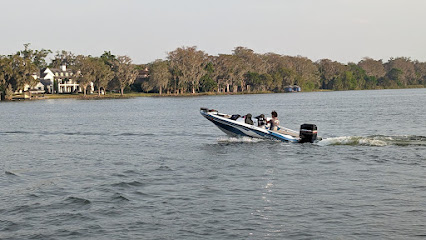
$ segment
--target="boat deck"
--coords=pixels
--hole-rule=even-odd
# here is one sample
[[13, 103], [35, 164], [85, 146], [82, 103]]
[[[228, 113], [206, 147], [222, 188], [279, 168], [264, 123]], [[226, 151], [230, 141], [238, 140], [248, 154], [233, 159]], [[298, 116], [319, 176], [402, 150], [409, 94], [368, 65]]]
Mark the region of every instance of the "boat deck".
[[278, 131], [274, 131], [282, 134], [284, 134], [289, 135], [295, 137], [295, 138], [299, 138], [299, 133], [293, 130], [284, 128], [279, 129]]

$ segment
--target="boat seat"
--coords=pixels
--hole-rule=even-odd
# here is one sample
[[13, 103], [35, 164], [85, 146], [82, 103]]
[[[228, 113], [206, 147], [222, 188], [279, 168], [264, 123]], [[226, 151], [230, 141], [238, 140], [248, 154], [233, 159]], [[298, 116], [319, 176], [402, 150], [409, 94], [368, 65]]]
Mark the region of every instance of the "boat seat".
[[247, 124], [254, 125], [254, 123], [252, 119], [251, 120], [252, 116], [249, 112], [245, 117], [245, 123]]

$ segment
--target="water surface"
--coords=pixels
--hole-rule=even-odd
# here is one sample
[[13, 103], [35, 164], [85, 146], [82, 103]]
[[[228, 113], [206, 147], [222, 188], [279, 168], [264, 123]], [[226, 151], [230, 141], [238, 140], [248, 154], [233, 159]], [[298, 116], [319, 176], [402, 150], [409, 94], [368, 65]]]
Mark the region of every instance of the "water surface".
[[[360, 91], [163, 98], [145, 98], [87, 101], [68, 99], [0, 103], [0, 239], [418, 239], [426, 237], [426, 110], [426, 89], [403, 90]], [[224, 113], [253, 114], [270, 114], [271, 110], [276, 110], [283, 125], [297, 130], [302, 123], [316, 123], [324, 140], [316, 144], [297, 144], [265, 140], [229, 138], [199, 114], [199, 107], [214, 108]]]

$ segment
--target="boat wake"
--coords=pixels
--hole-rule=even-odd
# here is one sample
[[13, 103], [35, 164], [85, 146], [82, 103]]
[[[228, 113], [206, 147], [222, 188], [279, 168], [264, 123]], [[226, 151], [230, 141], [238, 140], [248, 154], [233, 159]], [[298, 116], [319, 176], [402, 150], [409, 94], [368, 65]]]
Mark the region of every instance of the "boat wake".
[[426, 146], [426, 136], [417, 136], [413, 135], [403, 136], [393, 136], [375, 135], [363, 137], [359, 136], [345, 136], [341, 137], [325, 138], [320, 141], [316, 144], [320, 146], [339, 145], [367, 146], [379, 146], [377, 147], [393, 145], [400, 146]]
[[220, 143], [255, 143], [265, 141], [265, 140], [257, 138], [245, 137], [221, 137], [216, 140]]

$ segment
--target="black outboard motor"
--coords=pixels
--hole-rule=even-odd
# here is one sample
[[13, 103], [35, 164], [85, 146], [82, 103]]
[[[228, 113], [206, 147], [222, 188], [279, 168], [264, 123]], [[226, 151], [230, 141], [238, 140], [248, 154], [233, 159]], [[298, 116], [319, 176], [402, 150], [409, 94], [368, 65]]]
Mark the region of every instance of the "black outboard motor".
[[301, 143], [308, 142], [313, 143], [317, 138], [317, 126], [314, 124], [302, 124], [300, 127], [300, 141]]

